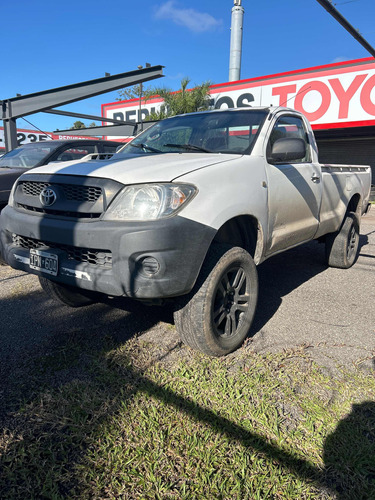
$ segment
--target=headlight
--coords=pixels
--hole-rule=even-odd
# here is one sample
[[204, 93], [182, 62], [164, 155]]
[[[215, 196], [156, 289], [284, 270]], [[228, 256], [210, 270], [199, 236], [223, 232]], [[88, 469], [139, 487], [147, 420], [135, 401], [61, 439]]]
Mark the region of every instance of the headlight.
[[8, 206], [9, 204], [12, 208], [14, 205], [14, 194], [17, 184], [17, 180], [13, 185], [10, 193], [8, 201]]
[[197, 190], [194, 186], [186, 184], [171, 184], [154, 184], [134, 185], [126, 187], [122, 191], [115, 199], [109, 207], [104, 217], [105, 220], [116, 220], [139, 221], [153, 220], [165, 218], [174, 215], [196, 194]]

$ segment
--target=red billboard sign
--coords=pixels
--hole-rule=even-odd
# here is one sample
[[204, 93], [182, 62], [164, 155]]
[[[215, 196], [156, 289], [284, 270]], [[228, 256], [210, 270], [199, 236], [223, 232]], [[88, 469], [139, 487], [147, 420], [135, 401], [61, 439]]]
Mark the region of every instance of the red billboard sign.
[[[64, 135], [55, 134], [51, 132], [42, 132], [34, 130], [21, 129], [17, 129], [17, 137], [18, 145], [34, 142], [40, 141], [55, 140], [77, 140], [98, 139], [94, 137], [81, 136], [73, 134], [68, 136]], [[0, 126], [0, 151], [6, 150], [5, 149], [4, 128]]]

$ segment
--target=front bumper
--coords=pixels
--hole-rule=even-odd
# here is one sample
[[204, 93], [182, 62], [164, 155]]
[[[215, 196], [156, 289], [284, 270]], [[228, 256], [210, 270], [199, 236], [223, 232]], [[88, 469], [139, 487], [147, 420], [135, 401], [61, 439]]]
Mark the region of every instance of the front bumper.
[[[182, 295], [190, 291], [193, 287], [208, 249], [216, 231], [212, 228], [178, 216], [167, 219], [148, 222], [111, 222], [105, 221], [83, 222], [59, 219], [53, 217], [34, 215], [18, 211], [8, 206], [0, 213], [0, 253], [8, 264], [17, 269], [43, 276], [56, 282], [115, 296], [125, 296], [141, 299], [165, 298]], [[30, 249], [20, 245], [21, 241], [42, 243], [44, 248], [59, 255], [59, 268], [57, 277], [30, 268]], [[68, 249], [102, 249], [111, 255], [111, 265], [99, 265], [90, 261], [77, 261]], [[155, 274], [150, 274], [150, 269], [141, 262], [154, 262], [158, 261], [152, 270]]]

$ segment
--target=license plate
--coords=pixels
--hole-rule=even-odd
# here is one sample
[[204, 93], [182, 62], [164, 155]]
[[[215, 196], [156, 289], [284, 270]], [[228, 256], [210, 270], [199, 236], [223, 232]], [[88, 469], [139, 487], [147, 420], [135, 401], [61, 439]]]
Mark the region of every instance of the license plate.
[[30, 268], [55, 276], [57, 276], [58, 272], [58, 256], [52, 253], [40, 250], [34, 249], [30, 249], [30, 265], [29, 263]]

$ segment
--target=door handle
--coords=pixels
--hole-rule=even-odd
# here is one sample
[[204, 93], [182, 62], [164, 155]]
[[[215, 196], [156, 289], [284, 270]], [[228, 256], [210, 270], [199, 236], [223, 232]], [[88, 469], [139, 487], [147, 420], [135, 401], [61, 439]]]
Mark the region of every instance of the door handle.
[[311, 179], [314, 182], [319, 182], [320, 180], [320, 175], [319, 175], [315, 173], [313, 173]]

